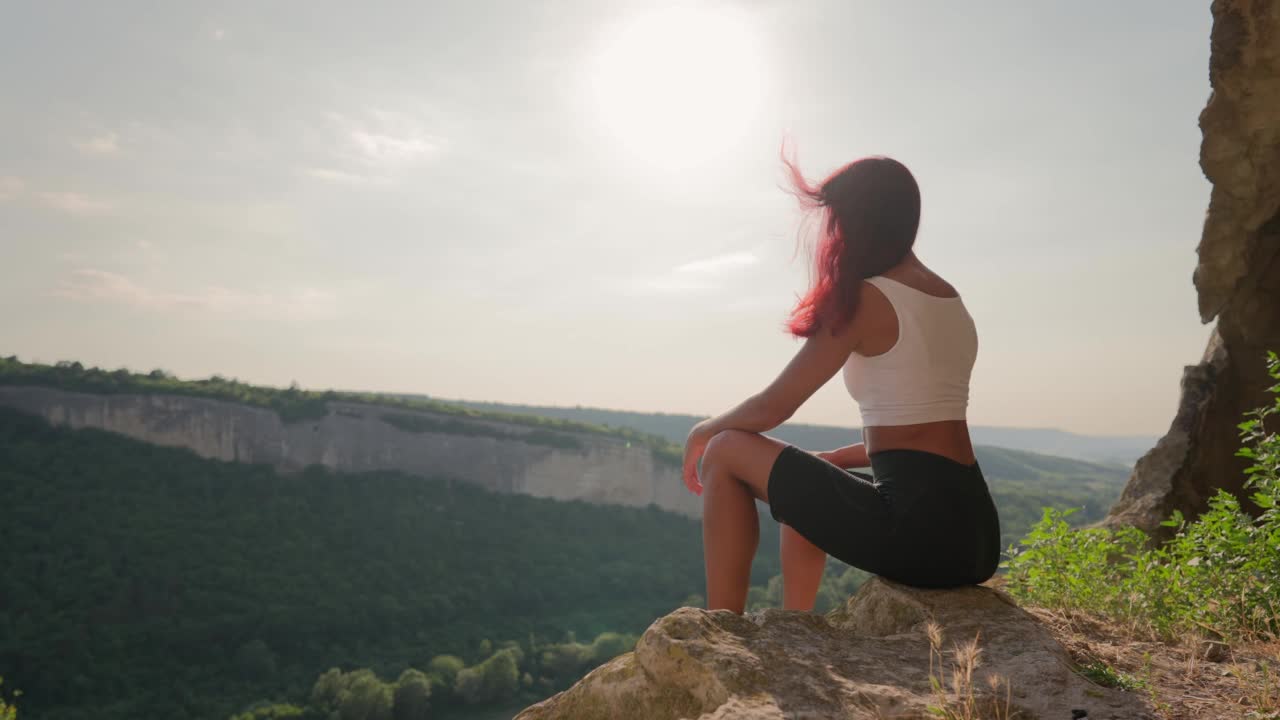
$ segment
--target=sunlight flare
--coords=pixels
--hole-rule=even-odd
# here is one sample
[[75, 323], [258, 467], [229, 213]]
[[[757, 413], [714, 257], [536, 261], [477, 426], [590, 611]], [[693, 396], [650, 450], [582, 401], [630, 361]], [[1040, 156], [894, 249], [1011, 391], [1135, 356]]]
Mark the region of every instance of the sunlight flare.
[[734, 8], [677, 6], [630, 17], [606, 34], [593, 65], [589, 83], [599, 125], [618, 148], [643, 163], [663, 169], [678, 169], [703, 164], [737, 148], [759, 116], [766, 76], [763, 43], [749, 16]]

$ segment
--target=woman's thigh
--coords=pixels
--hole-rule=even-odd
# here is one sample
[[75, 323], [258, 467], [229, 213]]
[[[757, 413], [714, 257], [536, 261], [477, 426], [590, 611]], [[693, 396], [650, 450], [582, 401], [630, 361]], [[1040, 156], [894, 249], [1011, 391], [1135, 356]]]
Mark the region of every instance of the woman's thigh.
[[883, 571], [893, 551], [890, 539], [894, 526], [889, 505], [878, 484], [855, 475], [798, 448], [788, 447], [777, 458], [769, 480], [770, 511], [775, 520], [792, 528], [822, 550], [850, 565], [877, 574]]

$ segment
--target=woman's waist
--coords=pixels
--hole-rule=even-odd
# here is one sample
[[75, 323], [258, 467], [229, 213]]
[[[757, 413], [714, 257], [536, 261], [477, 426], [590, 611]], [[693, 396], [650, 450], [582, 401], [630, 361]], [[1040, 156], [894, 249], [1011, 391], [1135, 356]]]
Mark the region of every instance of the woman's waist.
[[945, 420], [926, 423], [907, 425], [871, 426], [863, 428], [863, 440], [869, 455], [873, 460], [876, 454], [894, 451], [918, 452], [941, 457], [962, 466], [974, 466], [976, 460], [966, 420]]

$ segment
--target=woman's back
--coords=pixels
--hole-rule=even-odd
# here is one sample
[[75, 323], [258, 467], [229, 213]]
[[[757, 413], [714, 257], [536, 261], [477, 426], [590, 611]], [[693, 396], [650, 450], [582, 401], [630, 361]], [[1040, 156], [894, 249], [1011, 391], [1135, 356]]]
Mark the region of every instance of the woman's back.
[[868, 452], [896, 449], [916, 449], [939, 454], [966, 465], [975, 462], [966, 416], [970, 377], [977, 353], [976, 328], [960, 296], [950, 284], [930, 271], [911, 255], [906, 261], [879, 276], [868, 278], [854, 323], [859, 325], [861, 341], [843, 369], [846, 386], [861, 408], [865, 440]]

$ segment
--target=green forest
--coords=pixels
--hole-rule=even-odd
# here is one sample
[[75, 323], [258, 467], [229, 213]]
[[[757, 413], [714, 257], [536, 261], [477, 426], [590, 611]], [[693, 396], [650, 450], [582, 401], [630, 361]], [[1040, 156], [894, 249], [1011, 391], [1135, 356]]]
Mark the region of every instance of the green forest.
[[[97, 431], [54, 429], [35, 417], [0, 409], [0, 560], [0, 671], [8, 686], [22, 690], [23, 714], [47, 719], [224, 718], [258, 698], [307, 698], [316, 677], [330, 667], [365, 668], [394, 679], [407, 668], [428, 668], [437, 656], [456, 655], [467, 667], [487, 661], [502, 643], [516, 642], [528, 660], [540, 660], [545, 647], [578, 638], [616, 648], [608, 633], [634, 635], [702, 589], [701, 536], [697, 521], [657, 509], [622, 508], [490, 493], [474, 486], [395, 474], [338, 475], [315, 469], [290, 476], [267, 467], [219, 462]], [[571, 682], [597, 657], [569, 648], [582, 662], [524, 663], [529, 694], [538, 698]], [[762, 585], [779, 572], [777, 546], [765, 543], [757, 563], [755, 581]]]

